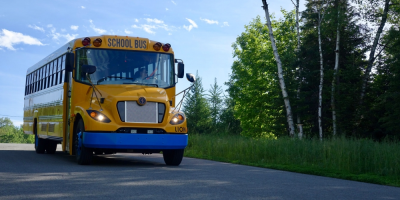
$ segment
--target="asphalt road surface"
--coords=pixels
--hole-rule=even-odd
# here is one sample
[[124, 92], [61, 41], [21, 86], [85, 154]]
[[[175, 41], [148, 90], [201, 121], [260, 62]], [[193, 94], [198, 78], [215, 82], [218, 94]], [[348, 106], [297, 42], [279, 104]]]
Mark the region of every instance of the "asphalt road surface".
[[89, 166], [78, 165], [75, 161], [75, 157], [67, 155], [59, 150], [62, 148], [58, 146], [56, 154], [51, 155], [45, 154], [35, 154], [33, 144], [0, 144], [0, 200], [19, 199], [169, 199], [302, 199], [306, 200], [315, 199], [327, 200], [332, 199], [400, 199], [400, 188], [323, 177], [268, 169], [198, 159], [184, 158], [180, 166], [172, 167], [165, 165], [161, 154], [144, 155], [140, 154], [120, 154], [104, 156], [95, 156], [93, 164]]

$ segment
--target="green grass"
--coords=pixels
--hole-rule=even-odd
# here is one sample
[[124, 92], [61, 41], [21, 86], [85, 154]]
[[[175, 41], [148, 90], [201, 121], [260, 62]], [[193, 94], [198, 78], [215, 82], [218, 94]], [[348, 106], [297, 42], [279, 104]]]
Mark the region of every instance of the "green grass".
[[375, 142], [371, 140], [338, 138], [321, 141], [317, 140], [302, 140], [287, 138], [280, 138], [276, 140], [256, 139], [233, 135], [201, 135], [193, 134], [189, 136], [189, 144], [185, 151], [185, 156], [253, 166], [270, 168], [303, 173], [365, 182], [395, 186], [400, 187], [400, 144], [392, 142]]

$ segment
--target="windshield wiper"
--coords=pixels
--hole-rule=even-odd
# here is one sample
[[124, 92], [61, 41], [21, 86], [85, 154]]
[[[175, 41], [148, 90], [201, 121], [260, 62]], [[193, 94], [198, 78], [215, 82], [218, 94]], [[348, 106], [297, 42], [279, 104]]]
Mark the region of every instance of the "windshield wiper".
[[112, 75], [105, 77], [98, 80], [97, 83], [98, 85], [101, 81], [102, 82], [109, 78], [117, 78], [124, 79], [128, 79], [133, 80], [131, 78], [127, 78], [118, 76], [110, 76]]

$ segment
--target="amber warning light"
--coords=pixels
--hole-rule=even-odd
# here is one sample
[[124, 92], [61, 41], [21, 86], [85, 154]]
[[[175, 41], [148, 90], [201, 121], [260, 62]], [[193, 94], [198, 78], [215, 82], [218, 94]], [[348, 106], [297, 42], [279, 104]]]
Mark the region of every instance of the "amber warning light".
[[159, 51], [161, 49], [162, 45], [160, 42], [157, 42], [157, 43], [153, 45], [154, 50]]
[[93, 41], [93, 45], [96, 47], [100, 47], [102, 42], [103, 41], [99, 38], [98, 38]]

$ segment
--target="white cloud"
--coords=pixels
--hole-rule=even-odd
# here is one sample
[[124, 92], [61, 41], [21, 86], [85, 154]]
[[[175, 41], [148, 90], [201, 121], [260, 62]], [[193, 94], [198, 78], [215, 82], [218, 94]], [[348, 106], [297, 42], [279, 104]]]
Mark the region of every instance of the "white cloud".
[[83, 6], [80, 7], [83, 9], [85, 9], [85, 7]]
[[147, 18], [144, 19], [149, 23], [163, 24], [164, 22], [164, 21], [156, 19], [156, 18], [153, 19]]
[[229, 26], [228, 22], [223, 22], [223, 25], [221, 27]]
[[54, 26], [52, 24], [48, 24], [47, 27], [49, 28]]
[[4, 47], [10, 50], [17, 50], [12, 46], [21, 43], [27, 44], [30, 45], [37, 45], [41, 46], [44, 45], [39, 40], [28, 35], [24, 35], [21, 33], [11, 31], [4, 29], [3, 28], [1, 33], [0, 31], [0, 47]]
[[89, 20], [89, 21], [91, 25], [90, 26], [95, 32], [99, 34], [103, 34], [107, 32], [106, 30], [94, 27], [96, 26], [94, 25], [92, 20]]
[[125, 32], [127, 34], [132, 34], [132, 32], [128, 30], [125, 29], [124, 33]]
[[66, 29], [61, 29], [61, 32], [66, 32]]
[[33, 29], [38, 30], [42, 32], [46, 32], [45, 31], [42, 27], [39, 27], [35, 25], [31, 26], [33, 25], [28, 25], [28, 27]]
[[198, 28], [197, 24], [192, 20], [188, 18], [186, 18], [190, 23], [192, 25], [186, 26], [185, 25], [182, 27], [189, 31], [191, 31], [192, 28]]
[[53, 27], [51, 30], [51, 31], [50, 35], [47, 35], [53, 38], [51, 39], [58, 40], [61, 38], [65, 38], [68, 41], [70, 41], [74, 39], [79, 35], [77, 34], [61, 34], [57, 32], [56, 33], [56, 28]]
[[170, 9], [166, 8], [166, 12], [167, 11]]
[[171, 1], [172, 3], [176, 5], [178, 5], [172, 0]]
[[172, 27], [165, 24], [159, 25], [153, 25], [143, 24], [139, 26], [135, 25], [131, 26], [134, 28], [141, 29], [150, 34], [154, 34], [156, 33], [155, 30], [159, 29], [163, 29], [167, 31], [173, 31], [174, 28], [176, 28], [172, 26]]
[[73, 30], [78, 30], [79, 26], [71, 25], [70, 29], [71, 28]]
[[218, 24], [218, 21], [206, 19], [199, 18], [203, 21], [204, 21], [209, 24]]
[[134, 25], [131, 27], [135, 28], [142, 29], [146, 32], [150, 34], [155, 34], [154, 28], [155, 30], [156, 28], [156, 26], [154, 25], [150, 25], [144, 24], [140, 26]]
[[135, 22], [139, 22], [140, 21], [136, 18], [135, 17]]

